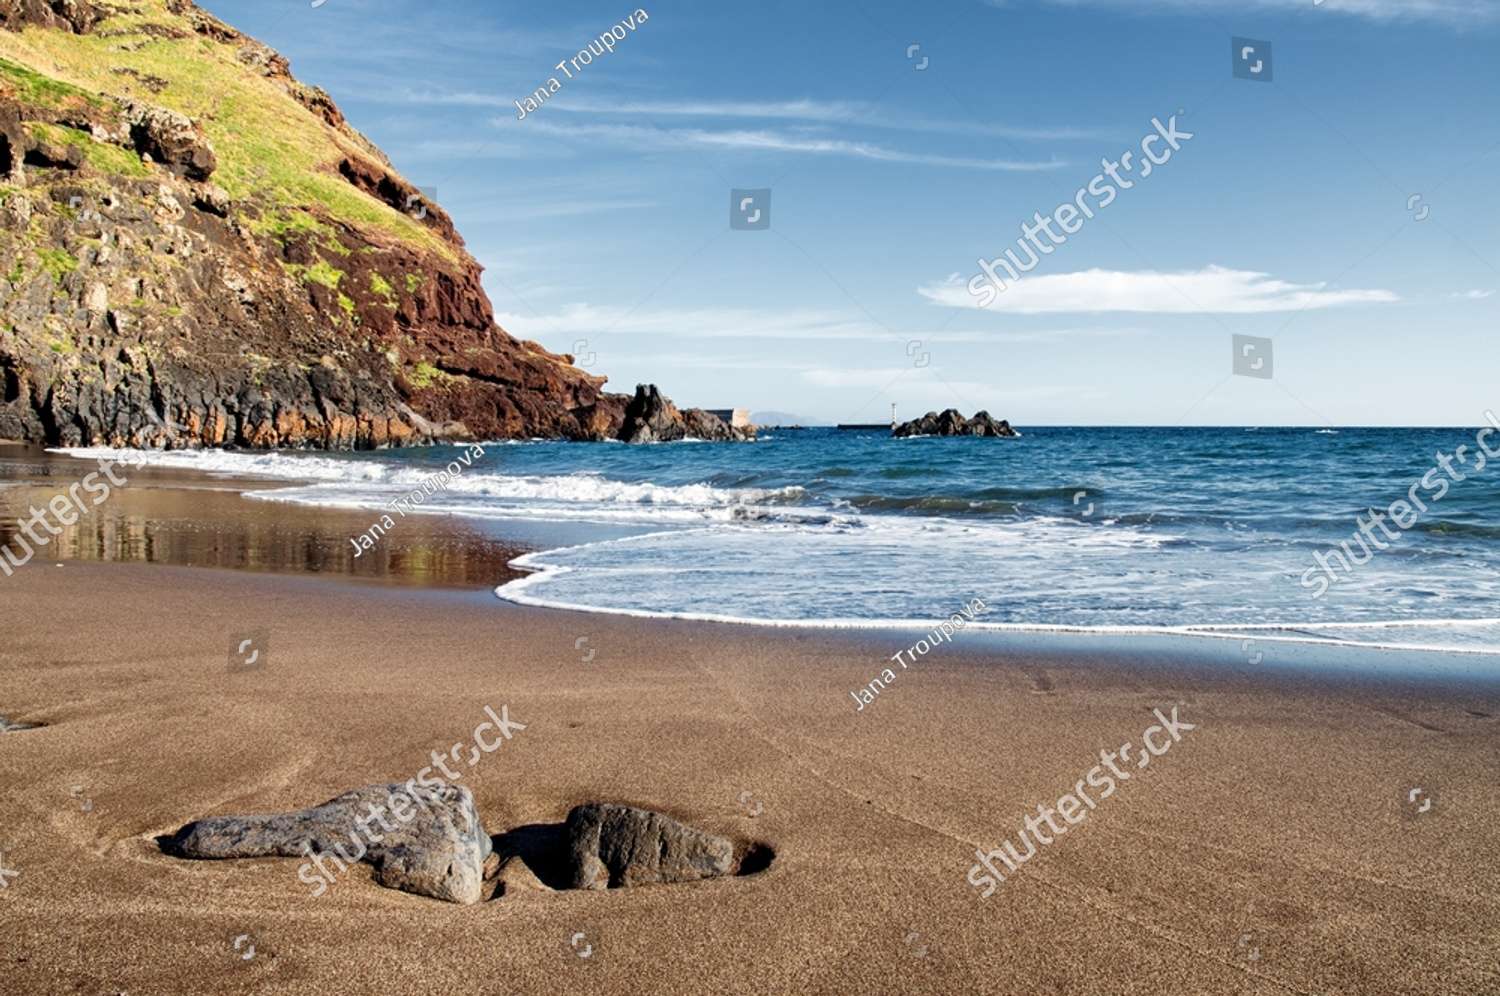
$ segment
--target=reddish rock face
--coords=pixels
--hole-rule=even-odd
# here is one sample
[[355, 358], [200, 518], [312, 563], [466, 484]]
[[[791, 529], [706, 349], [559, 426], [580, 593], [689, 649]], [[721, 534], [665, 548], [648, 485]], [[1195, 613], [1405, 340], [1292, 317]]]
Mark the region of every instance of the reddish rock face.
[[[109, 71], [120, 93], [62, 89], [65, 97], [35, 103], [0, 76], [0, 209], [0, 438], [70, 446], [333, 448], [400, 446], [441, 440], [534, 438], [613, 439], [746, 438], [706, 412], [680, 412], [653, 388], [638, 388], [636, 399], [604, 392], [605, 378], [584, 373], [569, 358], [511, 337], [496, 325], [477, 262], [468, 255], [449, 215], [394, 171], [383, 154], [352, 128], [326, 93], [298, 82], [281, 56], [183, 0], [169, 0], [155, 10], [166, 23], [135, 26], [143, 38], [196, 38], [253, 78], [269, 80], [287, 96], [287, 113], [311, 111], [340, 155], [324, 166], [328, 175], [420, 225], [356, 226], [320, 203], [271, 203], [254, 195], [237, 201], [214, 181], [227, 152], [213, 146], [200, 123], [150, 100], [166, 83], [123, 64]], [[87, 0], [0, 0], [0, 32], [30, 26], [75, 33], [92, 32], [108, 11]], [[106, 173], [84, 151], [89, 140], [140, 156], [141, 170]], [[66, 144], [44, 137], [72, 135]]]

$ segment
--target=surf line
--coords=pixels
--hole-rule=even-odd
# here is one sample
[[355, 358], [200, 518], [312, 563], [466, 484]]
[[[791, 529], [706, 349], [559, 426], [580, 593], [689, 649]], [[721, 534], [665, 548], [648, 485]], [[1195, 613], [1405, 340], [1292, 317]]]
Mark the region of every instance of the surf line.
[[[976, 597], [961, 609], [961, 613], [955, 613], [911, 647], [904, 651], [899, 651], [889, 659], [905, 670], [908, 666], [907, 654], [912, 664], [943, 642], [951, 642], [954, 634], [961, 631], [976, 618], [977, 614], [988, 607], [981, 598]], [[856, 704], [856, 713], [860, 712], [896, 679], [896, 671], [887, 666], [867, 686], [848, 692]]]
[[[414, 506], [418, 506], [441, 491], [446, 491], [450, 484], [461, 475], [464, 469], [473, 465], [473, 461], [483, 456], [486, 452], [481, 444], [470, 444], [467, 451], [441, 471], [427, 478], [416, 488], [392, 501], [388, 507], [394, 506], [403, 519]], [[354, 558], [358, 559], [375, 546], [397, 522], [387, 513], [360, 536], [349, 540], [354, 549]]]

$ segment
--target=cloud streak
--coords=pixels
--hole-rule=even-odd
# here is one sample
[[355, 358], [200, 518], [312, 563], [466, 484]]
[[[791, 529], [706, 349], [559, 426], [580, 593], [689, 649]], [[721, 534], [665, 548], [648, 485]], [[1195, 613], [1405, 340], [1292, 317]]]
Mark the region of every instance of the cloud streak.
[[[990, 136], [1026, 141], [1099, 140], [1110, 138], [1113, 132], [1100, 128], [1050, 127], [1029, 127], [970, 121], [954, 121], [901, 115], [862, 101], [797, 99], [791, 100], [649, 100], [603, 101], [564, 97], [548, 102], [547, 109], [573, 114], [589, 114], [604, 117], [667, 118], [691, 118], [798, 122], [814, 124], [854, 124], [895, 131]], [[403, 99], [409, 103], [481, 107], [514, 108], [512, 98], [472, 91], [407, 90]]]
[[[1068, 165], [1065, 161], [1053, 159], [1031, 161], [981, 158], [910, 152], [868, 142], [801, 136], [773, 130], [711, 130], [696, 128], [658, 128], [633, 125], [589, 124], [563, 125], [537, 120], [527, 126], [534, 132], [566, 140], [589, 139], [639, 151], [677, 150], [690, 148], [827, 155], [886, 162], [1013, 172], [1049, 171]], [[514, 123], [495, 120], [494, 124]]]
[[[1325, 283], [1297, 284], [1273, 278], [1269, 274], [1210, 265], [1201, 269], [1175, 272], [1090, 270], [1054, 275], [1028, 276], [1010, 285], [984, 310], [1020, 314], [1126, 312], [1165, 314], [1240, 314], [1295, 311], [1361, 304], [1392, 303], [1400, 298], [1388, 290], [1333, 290]], [[956, 274], [947, 279], [918, 287], [918, 294], [945, 307], [980, 309], [978, 302]]]

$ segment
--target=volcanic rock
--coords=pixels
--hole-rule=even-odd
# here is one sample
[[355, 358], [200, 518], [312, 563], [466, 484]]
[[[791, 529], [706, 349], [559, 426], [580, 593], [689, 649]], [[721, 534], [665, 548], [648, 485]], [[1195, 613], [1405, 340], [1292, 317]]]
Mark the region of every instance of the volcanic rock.
[[967, 420], [955, 409], [947, 409], [941, 413], [931, 412], [917, 419], [900, 424], [891, 431], [894, 437], [931, 436], [969, 436], [1017, 438], [1021, 435], [1004, 420], [995, 421], [986, 411], [980, 411], [972, 418]]
[[572, 889], [598, 889], [626, 887], [655, 883], [687, 882], [730, 874], [734, 864], [734, 846], [729, 840], [688, 827], [661, 813], [615, 804], [592, 803], [572, 808], [566, 820], [567, 847]]
[[624, 442], [641, 443], [674, 441], [690, 438], [711, 441], [745, 440], [755, 438], [755, 427], [741, 428], [733, 427], [717, 416], [700, 409], [680, 410], [661, 394], [656, 385], [637, 385], [635, 395], [625, 408], [623, 424], [617, 436]]
[[209, 859], [318, 856], [330, 874], [342, 864], [364, 861], [375, 868], [375, 880], [383, 886], [462, 904], [481, 901], [485, 862], [492, 850], [491, 840], [483, 829], [469, 788], [444, 784], [434, 787], [394, 783], [355, 789], [313, 808], [283, 814], [209, 817], [185, 825], [161, 845], [166, 852], [182, 858]]

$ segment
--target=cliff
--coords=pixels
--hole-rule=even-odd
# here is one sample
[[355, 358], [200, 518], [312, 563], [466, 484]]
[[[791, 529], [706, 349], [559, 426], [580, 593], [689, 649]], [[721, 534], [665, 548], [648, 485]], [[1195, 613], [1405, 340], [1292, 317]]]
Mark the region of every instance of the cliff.
[[[294, 79], [285, 58], [184, 0], [0, 0], [0, 438], [63, 445], [364, 448], [448, 440], [546, 437], [591, 440], [627, 437], [627, 396], [605, 392], [605, 378], [579, 371], [572, 359], [510, 336], [496, 325], [474, 261], [443, 208], [425, 198], [369, 140], [351, 127], [328, 94]], [[668, 403], [660, 409], [698, 435], [728, 439], [743, 435], [704, 413], [679, 412]]]

